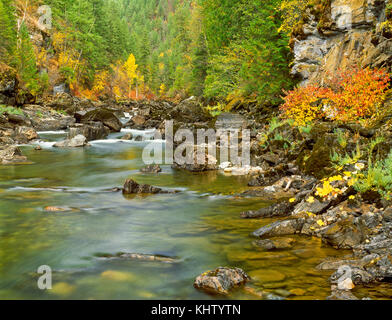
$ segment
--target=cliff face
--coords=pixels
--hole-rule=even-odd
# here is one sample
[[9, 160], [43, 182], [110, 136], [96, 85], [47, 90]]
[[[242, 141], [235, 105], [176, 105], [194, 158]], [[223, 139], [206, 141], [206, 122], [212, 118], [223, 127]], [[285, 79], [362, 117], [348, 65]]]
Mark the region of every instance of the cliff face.
[[324, 79], [338, 70], [359, 64], [362, 67], [390, 67], [392, 63], [392, 35], [384, 29], [384, 23], [387, 18], [389, 0], [331, 0], [328, 4], [323, 7], [323, 12], [319, 13], [309, 9], [303, 23], [293, 35], [292, 43], [295, 58], [292, 70], [293, 74], [300, 77], [302, 86], [312, 82], [322, 84]]

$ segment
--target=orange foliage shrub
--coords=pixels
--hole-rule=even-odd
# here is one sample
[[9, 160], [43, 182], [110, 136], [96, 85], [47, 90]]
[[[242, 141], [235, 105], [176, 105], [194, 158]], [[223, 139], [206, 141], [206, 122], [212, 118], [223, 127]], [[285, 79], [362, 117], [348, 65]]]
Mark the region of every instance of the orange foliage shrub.
[[325, 117], [322, 104], [320, 103], [320, 99], [326, 98], [329, 89], [325, 88], [321, 88], [314, 86], [308, 86], [306, 87], [298, 87], [293, 90], [288, 92], [284, 91], [286, 97], [284, 98], [285, 102], [281, 107], [285, 118], [291, 119], [295, 120], [295, 125], [304, 125], [317, 119]]
[[377, 69], [373, 70], [369, 68], [362, 69], [354, 68], [347, 71], [338, 73], [326, 81], [324, 87], [310, 86], [299, 88], [286, 92], [284, 98], [285, 102], [281, 107], [284, 117], [294, 119], [299, 126], [317, 119], [321, 119], [327, 117], [333, 120], [339, 120], [344, 122], [370, 118], [376, 118], [382, 111], [382, 106], [389, 88], [390, 74], [383, 69]]

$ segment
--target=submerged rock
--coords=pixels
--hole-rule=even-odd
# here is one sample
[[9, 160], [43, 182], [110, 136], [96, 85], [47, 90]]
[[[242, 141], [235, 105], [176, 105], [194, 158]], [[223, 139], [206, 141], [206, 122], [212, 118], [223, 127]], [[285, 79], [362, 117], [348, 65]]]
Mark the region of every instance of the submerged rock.
[[59, 148], [76, 147], [83, 147], [88, 145], [86, 137], [85, 137], [82, 135], [78, 135], [74, 137], [75, 138], [65, 140], [54, 144], [53, 147]]
[[127, 179], [124, 185], [123, 192], [123, 194], [154, 194], [161, 193], [163, 189], [144, 184], [139, 184], [135, 181], [131, 179]]
[[113, 255], [109, 254], [98, 254], [97, 256], [98, 258], [107, 259], [122, 259], [129, 260], [146, 261], [146, 262], [150, 261], [166, 263], [178, 263], [179, 259], [178, 258], [161, 255], [142, 254], [136, 253], [125, 253], [121, 252]]
[[241, 269], [237, 268], [232, 269], [228, 268], [220, 267], [212, 271], [209, 271], [197, 277], [194, 283], [194, 287], [205, 291], [209, 293], [226, 295], [234, 288], [242, 285], [249, 281], [250, 277]]
[[142, 172], [145, 173], [158, 173], [162, 172], [162, 170], [160, 166], [158, 165], [149, 165], [139, 170]]
[[328, 300], [360, 300], [350, 291], [346, 290], [342, 290], [334, 289], [329, 297], [325, 298]]
[[288, 202], [280, 202], [282, 203], [274, 204], [273, 205], [263, 208], [262, 208], [256, 211], [250, 211], [242, 212], [240, 216], [243, 218], [247, 219], [264, 218], [277, 217], [286, 216], [290, 215], [293, 204]]
[[218, 168], [217, 160], [214, 156], [210, 155], [206, 152], [205, 154], [197, 152], [197, 147], [195, 147], [194, 150], [192, 159], [192, 163], [184, 164], [180, 164], [176, 162], [173, 164], [172, 168], [175, 169], [181, 169], [186, 170], [192, 172], [201, 172], [218, 170], [219, 166]]
[[48, 206], [43, 209], [47, 212], [64, 212], [72, 210], [69, 208], [62, 207], [50, 206]]
[[276, 239], [272, 239], [258, 240], [253, 242], [254, 246], [262, 248], [266, 250], [276, 250], [287, 249], [292, 248], [294, 243], [295, 243], [295, 240], [291, 238], [280, 238]]
[[164, 194], [172, 193], [176, 193], [179, 191], [173, 191], [163, 190], [160, 188], [149, 185], [144, 184], [140, 184], [135, 181], [131, 179], [127, 179], [125, 183], [123, 189], [123, 194], [151, 194], [166, 193]]

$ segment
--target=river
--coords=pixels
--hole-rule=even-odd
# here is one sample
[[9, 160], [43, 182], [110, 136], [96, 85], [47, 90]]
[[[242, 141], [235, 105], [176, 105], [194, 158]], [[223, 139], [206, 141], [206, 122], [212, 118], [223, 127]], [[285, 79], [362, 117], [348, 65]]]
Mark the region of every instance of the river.
[[[194, 277], [208, 270], [221, 266], [241, 267], [254, 278], [250, 286], [254, 289], [269, 293], [271, 299], [282, 297], [289, 299], [324, 299], [331, 293], [328, 278], [331, 273], [314, 269], [325, 257], [346, 254], [322, 245], [319, 239], [295, 237], [296, 243], [291, 249], [280, 251], [263, 251], [252, 246], [253, 239], [248, 235], [256, 229], [271, 222], [270, 220], [244, 220], [239, 217], [240, 212], [259, 208], [267, 204], [259, 199], [239, 197], [238, 194], [246, 189], [247, 181], [244, 177], [227, 176], [216, 172], [197, 174], [172, 170], [170, 166], [162, 166], [163, 172], [159, 174], [142, 174], [139, 170], [144, 166], [141, 155], [145, 142], [122, 142], [117, 139], [131, 130], [126, 130], [121, 133], [111, 134], [107, 140], [92, 142], [90, 147], [82, 149], [52, 149], [52, 142], [64, 139], [66, 132], [52, 132], [40, 133], [42, 151], [36, 151], [33, 146], [21, 146], [31, 164], [0, 166], [0, 299], [222, 299], [193, 289]], [[177, 194], [125, 197], [119, 192], [107, 192], [110, 188], [122, 186], [127, 178], [164, 188], [182, 190]], [[98, 259], [100, 253], [114, 254], [119, 252], [165, 255], [179, 260], [175, 263]], [[37, 268], [42, 265], [49, 265], [53, 271], [53, 290], [40, 290], [37, 286]], [[258, 299], [258, 297], [244, 290], [236, 290], [226, 299]], [[46, 212], [48, 206], [67, 208], [65, 212]]]

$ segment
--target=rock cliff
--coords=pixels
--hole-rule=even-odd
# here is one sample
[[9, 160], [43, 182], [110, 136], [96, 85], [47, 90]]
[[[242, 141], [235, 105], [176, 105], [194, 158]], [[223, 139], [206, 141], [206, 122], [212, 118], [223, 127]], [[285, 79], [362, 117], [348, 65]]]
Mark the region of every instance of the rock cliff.
[[390, 0], [328, 0], [317, 6], [308, 8], [303, 20], [297, 27], [293, 33], [291, 43], [295, 57], [292, 70], [293, 75], [298, 76], [301, 80], [302, 85], [315, 82], [322, 85], [324, 79], [338, 70], [357, 65], [361, 67], [390, 67], [392, 63], [392, 34], [389, 30], [388, 19], [392, 12], [392, 4]]

